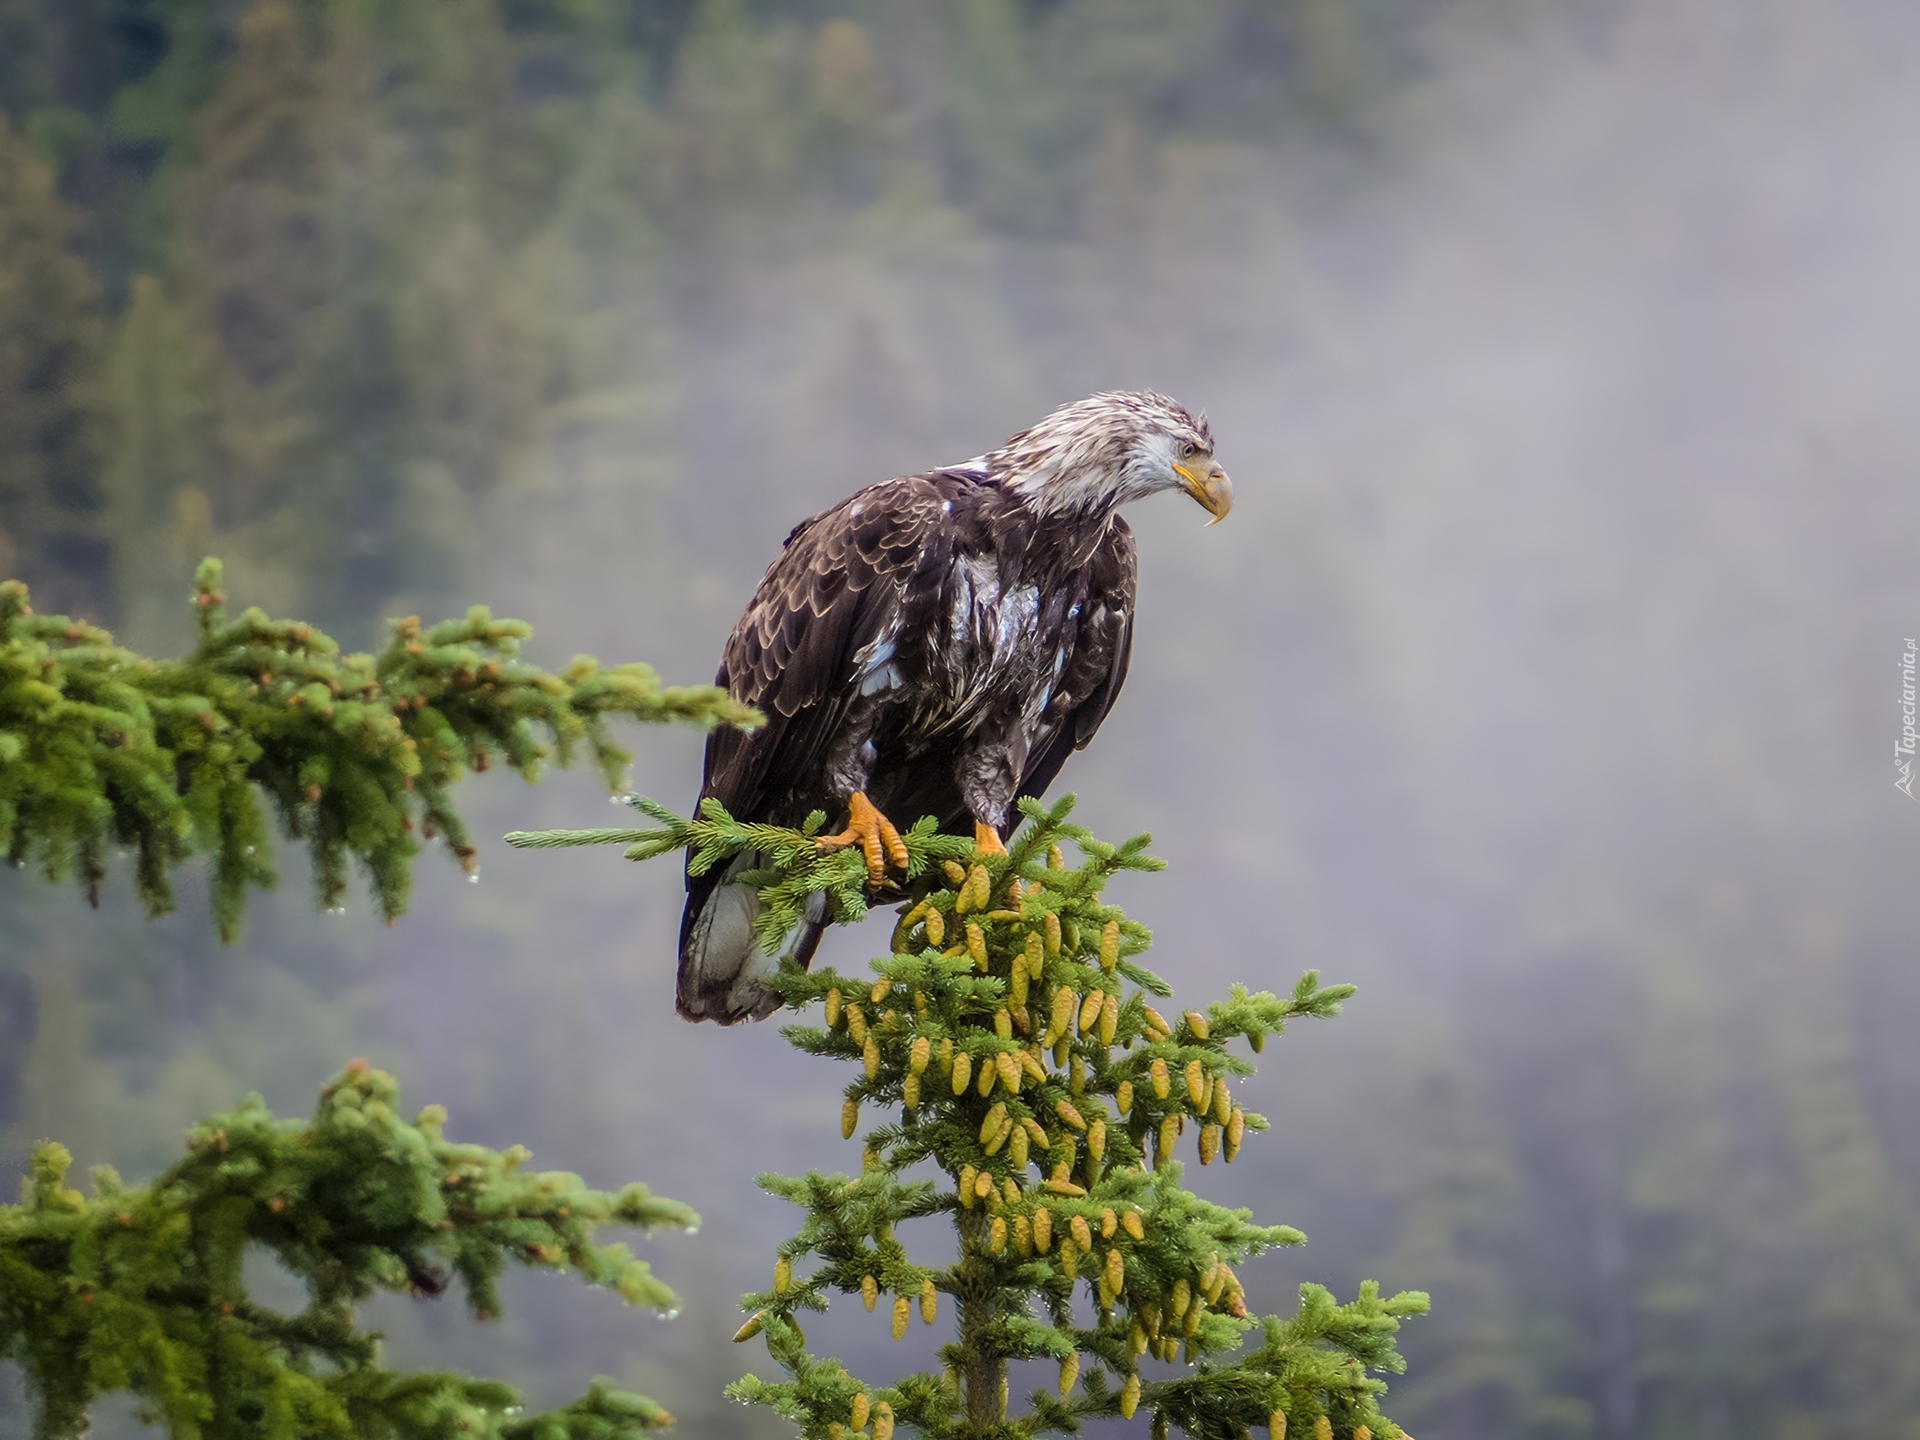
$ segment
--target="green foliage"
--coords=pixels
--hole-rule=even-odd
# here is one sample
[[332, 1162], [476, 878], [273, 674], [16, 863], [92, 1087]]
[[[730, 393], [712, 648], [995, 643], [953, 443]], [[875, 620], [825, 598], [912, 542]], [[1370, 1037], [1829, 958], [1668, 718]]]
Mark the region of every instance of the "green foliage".
[[184, 659], [156, 663], [115, 646], [105, 630], [64, 617], [35, 615], [19, 582], [0, 584], [0, 842], [14, 864], [36, 863], [52, 879], [75, 875], [93, 893], [106, 877], [109, 846], [132, 849], [138, 894], [153, 914], [172, 908], [171, 870], [195, 855], [211, 856], [214, 922], [224, 940], [236, 935], [248, 887], [276, 883], [259, 792], [269, 797], [285, 832], [310, 850], [320, 905], [339, 904], [350, 857], [363, 864], [380, 914], [390, 920], [405, 910], [420, 839], [438, 836], [469, 871], [476, 853], [449, 789], [468, 770], [486, 770], [496, 755], [531, 782], [549, 757], [564, 766], [583, 745], [612, 785], [630, 758], [608, 734], [608, 717], [748, 724], [753, 714], [713, 687], [665, 687], [643, 663], [604, 668], [582, 655], [556, 676], [519, 660], [518, 645], [530, 628], [474, 606], [464, 618], [424, 627], [415, 617], [397, 621], [382, 653], [340, 655], [336, 642], [307, 624], [271, 620], [256, 608], [228, 618], [218, 561], [208, 560], [195, 577], [199, 645]]
[[[516, 1440], [617, 1440], [672, 1421], [656, 1403], [597, 1381], [587, 1396], [554, 1413], [525, 1418], [510, 1386], [441, 1373], [397, 1374], [380, 1365], [378, 1334], [357, 1329], [352, 1308], [379, 1290], [437, 1294], [455, 1274], [477, 1319], [499, 1312], [496, 1281], [509, 1262], [565, 1272], [617, 1291], [628, 1304], [672, 1311], [677, 1299], [623, 1244], [596, 1244], [598, 1226], [696, 1228], [698, 1216], [634, 1183], [613, 1194], [587, 1188], [576, 1174], [524, 1171], [525, 1149], [494, 1150], [444, 1140], [445, 1110], [429, 1105], [411, 1124], [400, 1118], [395, 1080], [358, 1060], [324, 1088], [312, 1121], [277, 1121], [257, 1097], [191, 1131], [187, 1156], [148, 1187], [124, 1187], [110, 1168], [96, 1168], [91, 1198], [64, 1186], [69, 1152], [50, 1142], [37, 1149], [19, 1206], [0, 1206], [0, 1355], [23, 1363], [40, 1406], [37, 1440], [80, 1435], [96, 1396], [129, 1390], [175, 1440], [245, 1436], [273, 1440], [360, 1440], [468, 1436]], [[252, 1302], [242, 1284], [242, 1260], [256, 1246], [305, 1283], [309, 1304], [296, 1315], [280, 1314]]]
[[[679, 850], [690, 850], [690, 870], [697, 876], [746, 849], [764, 852], [772, 862], [767, 870], [749, 873], [748, 883], [757, 883], [764, 908], [758, 923], [764, 945], [771, 953], [797, 924], [810, 894], [826, 891], [834, 920], [849, 924], [865, 917], [869, 910], [868, 871], [858, 848], [821, 851], [814, 841], [826, 822], [825, 812], [813, 812], [800, 829], [738, 822], [716, 798], [702, 800], [697, 817], [686, 819], [645, 796], [622, 796], [626, 804], [660, 822], [657, 828], [509, 832], [503, 839], [518, 848], [553, 848], [623, 843], [627, 859], [643, 860]], [[910, 861], [904, 874], [909, 884], [920, 879], [933, 861], [966, 858], [974, 850], [970, 840], [938, 833], [935, 819], [925, 816], [906, 833]]]
[[[781, 1248], [772, 1287], [743, 1301], [754, 1313], [739, 1338], [762, 1334], [785, 1380], [742, 1379], [730, 1393], [788, 1416], [805, 1436], [837, 1439], [873, 1420], [875, 1440], [904, 1424], [936, 1438], [1074, 1433], [1085, 1419], [1150, 1411], [1156, 1435], [1171, 1425], [1211, 1440], [1263, 1425], [1300, 1434], [1396, 1437], [1402, 1432], [1376, 1408], [1401, 1317], [1425, 1312], [1426, 1296], [1408, 1292], [1383, 1300], [1370, 1282], [1345, 1306], [1310, 1284], [1293, 1319], [1253, 1320], [1233, 1266], [1270, 1247], [1303, 1242], [1299, 1231], [1210, 1203], [1184, 1188], [1174, 1149], [1191, 1125], [1202, 1164], [1236, 1157], [1246, 1133], [1267, 1123], [1233, 1103], [1228, 1080], [1253, 1068], [1227, 1045], [1241, 1039], [1255, 1052], [1291, 1018], [1332, 1016], [1353, 989], [1306, 974], [1287, 998], [1235, 986], [1227, 999], [1169, 1021], [1147, 1002], [1170, 988], [1137, 960], [1151, 936], [1101, 896], [1114, 874], [1159, 868], [1141, 837], [1115, 847], [1068, 822], [1071, 798], [1049, 808], [1023, 801], [1027, 821], [1005, 855], [984, 854], [924, 821], [905, 833], [909, 854], [900, 919], [870, 981], [784, 964], [775, 984], [794, 1011], [822, 1001], [825, 1021], [784, 1032], [804, 1052], [858, 1063], [863, 1073], [844, 1092], [843, 1134], [855, 1135], [864, 1105], [887, 1115], [864, 1134], [861, 1175], [762, 1176], [761, 1185], [806, 1210], [801, 1230]], [[819, 855], [813, 833], [739, 824], [709, 800], [692, 822], [638, 799], [659, 830], [516, 834], [513, 844], [626, 843], [634, 859], [689, 847], [699, 868], [751, 847], [770, 858], [755, 878], [767, 900], [770, 935], [793, 925], [808, 892], [827, 889], [842, 920], [864, 913], [858, 852]], [[897, 1339], [917, 1312], [930, 1323], [944, 1294], [959, 1304], [959, 1338], [942, 1352], [946, 1368], [875, 1388], [808, 1350], [797, 1317], [837, 1292], [888, 1305]], [[917, 1265], [894, 1234], [898, 1223], [936, 1217], [954, 1225], [959, 1254], [950, 1266]], [[1007, 1362], [1046, 1358], [1062, 1363], [1060, 1393], [1034, 1392], [1023, 1414], [1008, 1414]], [[1142, 1356], [1172, 1363], [1178, 1354], [1186, 1369], [1154, 1379], [1141, 1371]], [[942, 1181], [905, 1178], [930, 1160]], [[1080, 1286], [1092, 1302], [1090, 1324], [1075, 1311]], [[1063, 842], [1083, 857], [1069, 868]]]

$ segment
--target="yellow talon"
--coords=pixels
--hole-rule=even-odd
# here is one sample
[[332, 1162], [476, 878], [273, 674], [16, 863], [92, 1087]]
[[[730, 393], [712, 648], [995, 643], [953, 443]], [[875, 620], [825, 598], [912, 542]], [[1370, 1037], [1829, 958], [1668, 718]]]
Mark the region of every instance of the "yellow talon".
[[976, 821], [975, 826], [976, 850], [983, 855], [1006, 854], [1005, 847], [997, 829], [993, 826]]
[[847, 828], [839, 834], [817, 838], [816, 847], [824, 851], [835, 851], [857, 845], [862, 850], [871, 882], [877, 886], [883, 881], [887, 861], [904, 870], [909, 861], [908, 851], [896, 828], [871, 802], [863, 792], [857, 791], [849, 797], [849, 818]]

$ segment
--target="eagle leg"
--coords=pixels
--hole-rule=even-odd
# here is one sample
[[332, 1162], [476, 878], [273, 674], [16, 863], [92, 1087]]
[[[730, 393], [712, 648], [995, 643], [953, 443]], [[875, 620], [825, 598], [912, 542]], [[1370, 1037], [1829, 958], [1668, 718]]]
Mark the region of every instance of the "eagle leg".
[[976, 850], [983, 855], [1002, 854], [1007, 853], [999, 832], [995, 826], [976, 821], [974, 826], [975, 830]]
[[896, 828], [871, 802], [863, 792], [857, 790], [849, 797], [849, 819], [847, 828], [839, 834], [817, 838], [816, 846], [823, 851], [836, 851], [857, 844], [863, 852], [871, 883], [878, 885], [883, 881], [887, 859], [902, 869], [909, 863], [908, 852]]

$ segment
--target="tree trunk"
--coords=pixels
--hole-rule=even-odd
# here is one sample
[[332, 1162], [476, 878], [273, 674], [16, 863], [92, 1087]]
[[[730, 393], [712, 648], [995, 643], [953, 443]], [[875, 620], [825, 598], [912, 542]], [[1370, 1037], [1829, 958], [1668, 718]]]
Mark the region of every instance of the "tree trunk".
[[1007, 1365], [991, 1341], [996, 1314], [996, 1292], [979, 1249], [983, 1244], [987, 1221], [983, 1212], [963, 1213], [960, 1229], [962, 1246], [966, 1256], [959, 1268], [959, 1342], [965, 1357], [961, 1375], [969, 1435], [984, 1436], [1000, 1423], [1002, 1416], [1000, 1397]]

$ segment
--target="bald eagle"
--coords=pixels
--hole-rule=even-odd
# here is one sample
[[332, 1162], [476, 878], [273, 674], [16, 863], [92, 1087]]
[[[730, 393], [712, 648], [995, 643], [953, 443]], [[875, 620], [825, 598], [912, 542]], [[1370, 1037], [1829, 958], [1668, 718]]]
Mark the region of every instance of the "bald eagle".
[[[1088, 744], [1114, 703], [1129, 666], [1137, 551], [1120, 506], [1158, 491], [1184, 490], [1219, 520], [1232, 506], [1231, 482], [1217, 463], [1207, 419], [1156, 393], [1103, 393], [1065, 406], [976, 460], [875, 484], [794, 527], [729, 638], [715, 682], [767, 716], [764, 728], [714, 730], [707, 743], [702, 791], [742, 820], [797, 826], [815, 809], [848, 816], [846, 828], [817, 842], [824, 848], [861, 847], [874, 886], [908, 857], [889, 814], [909, 822], [924, 814], [996, 851], [1018, 820], [1017, 798], [1043, 794], [1071, 752]], [[757, 943], [758, 893], [737, 877], [764, 862], [751, 852], [708, 874], [689, 875], [679, 946], [677, 1009], [684, 1018], [729, 1024], [770, 1014], [780, 1001], [764, 983], [779, 963]], [[808, 964], [828, 916], [809, 912], [793, 953]]]

